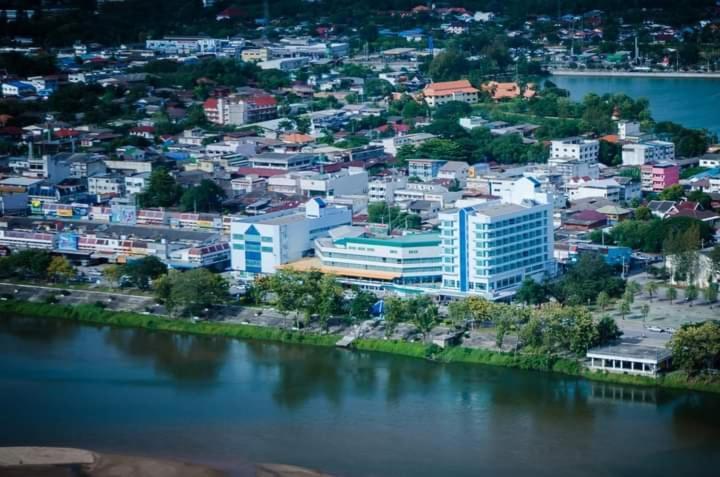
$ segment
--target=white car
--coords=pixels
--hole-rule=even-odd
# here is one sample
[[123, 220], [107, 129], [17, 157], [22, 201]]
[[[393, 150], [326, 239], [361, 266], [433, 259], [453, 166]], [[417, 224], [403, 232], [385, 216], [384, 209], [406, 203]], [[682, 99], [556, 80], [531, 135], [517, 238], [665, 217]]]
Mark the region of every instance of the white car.
[[650, 326], [646, 328], [648, 331], [660, 333], [666, 331], [661, 328], [656, 326]]

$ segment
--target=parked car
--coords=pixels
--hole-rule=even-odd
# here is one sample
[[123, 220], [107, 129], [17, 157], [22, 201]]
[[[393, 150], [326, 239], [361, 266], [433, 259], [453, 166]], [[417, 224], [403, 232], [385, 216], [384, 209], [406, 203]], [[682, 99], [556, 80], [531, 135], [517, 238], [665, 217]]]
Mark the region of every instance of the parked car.
[[665, 331], [664, 329], [656, 326], [651, 326], [647, 327], [647, 330], [653, 332], [661, 333]]

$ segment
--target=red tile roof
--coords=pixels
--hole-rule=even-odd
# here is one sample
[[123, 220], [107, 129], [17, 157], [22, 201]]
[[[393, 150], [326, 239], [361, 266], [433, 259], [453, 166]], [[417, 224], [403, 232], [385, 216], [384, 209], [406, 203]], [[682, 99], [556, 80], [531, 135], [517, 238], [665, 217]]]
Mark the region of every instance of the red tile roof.
[[424, 96], [440, 96], [449, 95], [455, 93], [476, 93], [479, 91], [472, 86], [468, 80], [457, 80], [459, 81], [440, 82], [428, 84], [423, 91]]
[[287, 173], [286, 171], [276, 169], [268, 168], [239, 167], [236, 171], [236, 173], [242, 176], [252, 175], [256, 175], [260, 177], [271, 177], [279, 175], [283, 175]]
[[277, 104], [277, 102], [273, 96], [267, 95], [259, 95], [248, 98], [248, 101], [258, 106], [273, 106]]

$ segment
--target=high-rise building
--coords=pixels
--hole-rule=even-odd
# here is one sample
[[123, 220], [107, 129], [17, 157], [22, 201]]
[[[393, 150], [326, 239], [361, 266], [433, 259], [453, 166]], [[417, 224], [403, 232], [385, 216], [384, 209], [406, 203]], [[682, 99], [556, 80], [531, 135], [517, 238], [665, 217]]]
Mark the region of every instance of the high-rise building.
[[529, 200], [524, 200], [518, 203], [506, 203], [499, 201], [491, 201], [468, 207], [447, 210], [440, 212], [443, 266], [443, 288], [458, 293], [476, 294], [492, 299], [514, 294], [526, 277], [539, 281], [555, 272], [553, 253], [553, 228], [552, 205]]

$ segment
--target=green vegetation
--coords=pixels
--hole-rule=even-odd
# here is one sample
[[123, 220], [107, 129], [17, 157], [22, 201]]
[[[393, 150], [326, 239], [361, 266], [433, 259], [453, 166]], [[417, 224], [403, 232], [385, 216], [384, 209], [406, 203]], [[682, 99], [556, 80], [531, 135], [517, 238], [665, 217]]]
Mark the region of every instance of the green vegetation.
[[368, 222], [378, 224], [385, 224], [389, 226], [389, 232], [395, 229], [403, 228], [406, 229], [421, 229], [421, 220], [420, 216], [402, 211], [399, 207], [389, 206], [384, 202], [369, 203], [368, 210]]
[[720, 364], [720, 321], [707, 321], [702, 323], [683, 325], [673, 336], [670, 343], [673, 354], [673, 362], [691, 377], [707, 374], [717, 369]]
[[226, 196], [225, 191], [213, 181], [204, 178], [197, 186], [190, 187], [185, 190], [180, 198], [180, 205], [183, 211], [190, 212], [220, 212], [222, 207], [222, 202]]
[[47, 267], [47, 275], [52, 280], [60, 282], [66, 282], [75, 277], [77, 273], [75, 269], [65, 257], [61, 256], [53, 256]]
[[44, 280], [48, 278], [61, 278], [65, 279], [69, 277], [70, 271], [67, 264], [54, 259], [47, 250], [28, 249], [17, 252], [5, 257], [0, 257], [0, 279], [7, 279], [34, 280]]
[[[648, 220], [626, 220], [619, 223], [612, 228], [609, 234], [605, 234], [604, 243], [608, 245], [619, 245], [649, 253], [658, 253], [662, 251], [665, 241], [674, 234], [697, 227], [700, 239], [706, 242], [712, 239], [713, 231], [708, 224], [692, 217], [672, 217], [667, 219], [652, 218]], [[601, 231], [593, 231], [589, 236], [594, 243], [601, 243], [603, 239]]]
[[172, 207], [177, 205], [178, 201], [182, 194], [182, 189], [165, 168], [160, 167], [153, 170], [150, 176], [148, 186], [144, 192], [140, 193], [137, 197], [139, 206], [144, 208], [159, 207]]
[[0, 302], [0, 314], [7, 316], [14, 314], [23, 316], [65, 320], [121, 327], [135, 327], [158, 331], [203, 335], [220, 336], [243, 339], [249, 339], [308, 344], [322, 346], [334, 346], [339, 337], [331, 335], [316, 335], [248, 325], [205, 322], [194, 322], [182, 320], [168, 319], [162, 317], [126, 312], [111, 311], [95, 305], [81, 305], [73, 306], [25, 302], [9, 300]]
[[172, 270], [155, 281], [154, 286], [156, 299], [163, 303], [171, 315], [177, 314], [181, 316], [194, 315], [206, 315], [213, 306], [227, 302], [229, 298], [228, 291], [229, 287], [227, 282], [219, 275], [204, 268], [199, 268], [183, 272]]
[[126, 264], [120, 265], [111, 265], [105, 268], [104, 273], [105, 277], [111, 282], [120, 286], [129, 286], [144, 290], [149, 289], [151, 281], [156, 279], [167, 273], [167, 266], [158, 258], [154, 256], [149, 256], [139, 259], [130, 261]]
[[[209, 59], [198, 62], [183, 64], [170, 60], [162, 60], [150, 62], [142, 68], [143, 72], [152, 74], [151, 85], [164, 87], [177, 86], [189, 89], [193, 89], [198, 99], [207, 99], [208, 91], [204, 84], [208, 81], [228, 86], [235, 87], [245, 86], [252, 83], [264, 89], [272, 90], [289, 85], [289, 78], [287, 74], [278, 70], [263, 70], [255, 64], [226, 59]], [[197, 82], [200, 78], [205, 79], [203, 83]]]
[[579, 257], [578, 262], [569, 268], [567, 272], [559, 280], [549, 285], [550, 293], [561, 302], [576, 305], [593, 303], [598, 297], [598, 293], [604, 292], [610, 297], [619, 297], [624, 291], [625, 283], [605, 261], [599, 256], [584, 254]]

